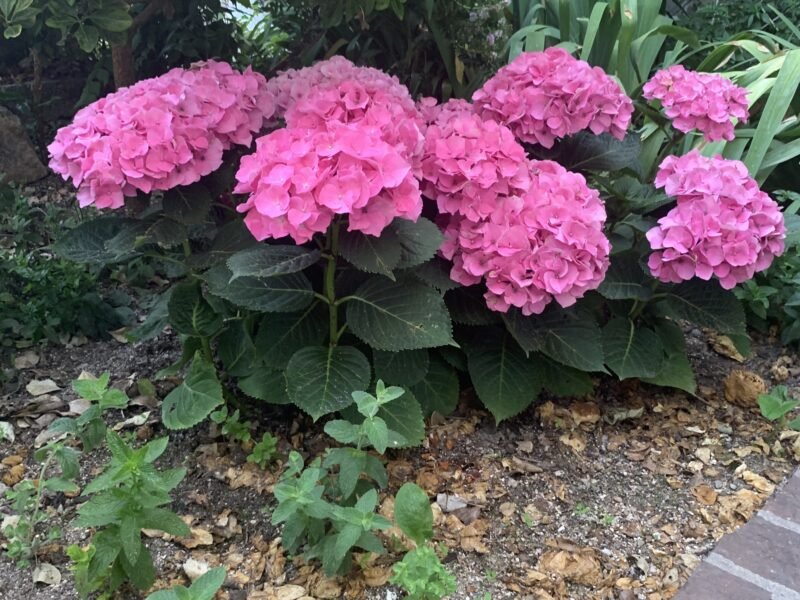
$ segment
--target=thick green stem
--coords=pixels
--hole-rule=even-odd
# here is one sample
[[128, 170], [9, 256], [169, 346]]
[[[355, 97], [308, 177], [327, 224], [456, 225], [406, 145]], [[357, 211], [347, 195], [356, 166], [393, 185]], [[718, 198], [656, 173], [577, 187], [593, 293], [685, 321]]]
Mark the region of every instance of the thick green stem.
[[339, 335], [338, 314], [338, 305], [336, 304], [335, 289], [335, 280], [339, 242], [339, 223], [335, 222], [331, 224], [328, 234], [327, 252], [328, 256], [324, 274], [325, 294], [326, 299], [329, 305], [329, 337], [331, 346], [335, 346], [338, 340]]
[[208, 362], [213, 364], [213, 355], [210, 342], [210, 338], [206, 337], [201, 337], [201, 346], [204, 356]]

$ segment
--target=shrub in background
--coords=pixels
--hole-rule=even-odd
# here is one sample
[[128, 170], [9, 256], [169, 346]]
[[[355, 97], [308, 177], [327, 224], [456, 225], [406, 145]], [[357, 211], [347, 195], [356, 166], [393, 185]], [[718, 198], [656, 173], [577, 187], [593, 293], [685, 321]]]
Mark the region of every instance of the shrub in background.
[[[395, 78], [337, 57], [268, 80], [212, 62], [147, 80], [82, 110], [50, 147], [53, 166], [80, 187], [81, 203], [120, 208], [128, 196], [126, 217], [108, 216], [75, 229], [59, 245], [65, 257], [105, 263], [148, 253], [182, 265], [187, 276], [168, 291], [145, 329], [152, 334], [168, 323], [186, 339], [182, 364], [192, 363], [185, 382], [164, 400], [164, 423], [169, 427], [192, 427], [225, 401], [216, 364], [249, 396], [276, 403], [292, 402], [315, 419], [349, 408], [353, 392], [367, 389], [375, 377], [404, 388], [408, 410], [396, 417], [407, 445], [423, 439], [417, 414], [452, 411], [458, 398], [460, 370], [498, 422], [524, 410], [543, 388], [558, 394], [586, 393], [592, 371], [695, 390], [677, 319], [683, 319], [730, 334], [745, 345], [744, 314], [730, 287], [766, 268], [783, 247], [783, 220], [778, 209], [737, 160], [668, 155], [684, 136], [651, 104], [638, 100], [639, 112], [617, 81], [556, 48], [540, 53], [522, 53], [475, 93], [475, 102], [415, 100]], [[701, 128], [708, 137], [727, 136], [736, 118], [744, 118], [741, 91], [719, 76], [695, 77], [689, 87], [707, 89], [706, 105], [682, 92], [670, 106], [693, 101], [690, 120], [674, 114], [677, 129]], [[653, 164], [641, 164], [638, 134], [627, 133], [634, 116], [638, 128], [654, 124], [666, 135]], [[240, 161], [233, 145], [246, 145], [263, 126], [269, 130]], [[647, 89], [671, 89], [659, 73]], [[709, 206], [715, 207], [715, 219], [700, 218]], [[654, 91], [651, 97], [667, 104], [667, 95]], [[648, 174], [658, 168], [654, 186]]]

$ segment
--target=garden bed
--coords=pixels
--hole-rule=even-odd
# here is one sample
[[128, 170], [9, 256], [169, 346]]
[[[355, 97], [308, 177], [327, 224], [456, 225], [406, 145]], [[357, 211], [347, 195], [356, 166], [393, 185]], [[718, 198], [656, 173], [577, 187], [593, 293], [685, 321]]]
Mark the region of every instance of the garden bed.
[[[536, 407], [498, 427], [466, 396], [454, 416], [434, 420], [422, 449], [389, 454], [390, 491], [414, 479], [434, 502], [436, 540], [450, 548], [444, 561], [458, 581], [458, 599], [547, 598], [609, 598], [658, 600], [672, 597], [720, 536], [745, 522], [790, 472], [795, 459], [791, 438], [779, 443], [772, 425], [760, 417], [756, 408], [743, 408], [724, 400], [723, 380], [734, 368], [752, 371], [768, 381], [789, 376], [788, 385], [797, 384], [800, 363], [795, 353], [787, 355], [773, 340], [755, 339], [753, 356], [743, 365], [714, 351], [703, 331], [688, 329], [687, 340], [700, 385], [699, 397], [636, 383], [599, 379], [593, 395], [579, 400], [544, 398]], [[245, 453], [203, 425], [195, 430], [174, 433], [165, 463], [187, 466], [189, 473], [176, 492], [173, 508], [194, 527], [192, 540], [149, 539], [159, 573], [158, 586], [185, 582], [183, 566], [189, 558], [229, 568], [222, 598], [262, 600], [298, 598], [301, 591], [312, 598], [395, 598], [385, 582], [397, 557], [391, 554], [366, 563], [348, 578], [326, 580], [318, 568], [284, 557], [277, 540], [280, 532], [270, 524], [271, 490], [280, 468], [263, 471], [245, 461]], [[15, 417], [34, 401], [24, 387], [32, 380], [52, 379], [62, 389], [49, 394], [63, 402], [60, 411], [75, 397], [68, 384], [83, 371], [98, 375], [106, 371], [134, 397], [135, 383], [174, 361], [179, 353], [178, 340], [167, 334], [146, 343], [95, 342], [74, 347], [47, 347], [35, 352], [38, 362], [20, 370], [19, 387], [3, 398], [0, 420], [30, 424], [26, 430], [17, 426], [17, 441], [1, 444], [3, 481], [13, 483], [16, 476], [35, 477], [34, 440], [49, 417], [32, 412], [30, 417]], [[54, 586], [33, 585], [30, 570], [19, 570], [5, 555], [0, 560], [0, 596], [9, 599], [76, 599], [61, 543], [84, 542], [67, 526], [81, 500], [60, 495], [47, 496], [48, 524], [63, 524], [66, 535], [39, 558], [59, 568], [63, 582]], [[258, 423], [258, 429], [279, 436], [282, 455], [292, 447], [312, 456], [322, 453], [329, 442], [320, 430], [291, 408], [252, 405], [246, 416]], [[164, 435], [153, 404], [128, 408], [118, 421], [152, 410], [148, 423], [126, 429], [142, 440]], [[106, 457], [96, 453], [85, 456], [82, 472], [87, 480]], [[159, 397], [173, 384], [159, 381]], [[27, 469], [11, 471], [20, 459]], [[4, 499], [0, 511], [10, 512]]]

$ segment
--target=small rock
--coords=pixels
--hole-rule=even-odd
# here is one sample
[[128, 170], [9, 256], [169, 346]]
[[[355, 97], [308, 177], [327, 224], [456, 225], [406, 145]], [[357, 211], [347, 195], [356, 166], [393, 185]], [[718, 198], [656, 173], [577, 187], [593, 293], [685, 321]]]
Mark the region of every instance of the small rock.
[[49, 172], [39, 159], [20, 119], [5, 107], [0, 106], [0, 172], [4, 173], [8, 181], [22, 185], [30, 183], [46, 176]]
[[39, 396], [60, 390], [61, 389], [53, 380], [48, 378], [48, 379], [30, 381], [26, 386], [26, 391], [33, 396]]
[[448, 513], [467, 507], [467, 502], [461, 498], [455, 495], [441, 493], [437, 495], [437, 504], [439, 505], [443, 512]]
[[41, 563], [36, 567], [34, 569], [32, 575], [32, 579], [34, 583], [42, 583], [46, 585], [57, 585], [61, 582], [62, 576], [58, 569], [51, 564], [47, 563]]
[[209, 571], [209, 565], [205, 562], [199, 561], [193, 558], [189, 558], [186, 562], [183, 563], [182, 568], [187, 577], [193, 582], [204, 574]]

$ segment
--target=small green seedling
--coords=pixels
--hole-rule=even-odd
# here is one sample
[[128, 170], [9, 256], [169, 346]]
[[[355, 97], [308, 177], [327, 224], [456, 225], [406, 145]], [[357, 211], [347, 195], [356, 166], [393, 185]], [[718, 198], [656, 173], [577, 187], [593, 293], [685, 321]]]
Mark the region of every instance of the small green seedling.
[[247, 461], [256, 464], [262, 469], [266, 469], [267, 466], [274, 461], [277, 455], [277, 445], [278, 439], [270, 434], [265, 432], [261, 439], [253, 448], [251, 452], [247, 457]]
[[800, 430], [800, 416], [787, 422], [787, 415], [800, 404], [800, 401], [790, 396], [787, 387], [781, 385], [773, 388], [766, 394], [759, 395], [758, 402], [762, 416], [768, 420], [776, 423], [776, 428], [780, 430], [788, 428], [795, 430]]
[[189, 588], [179, 585], [167, 590], [161, 590], [149, 595], [146, 600], [212, 600], [217, 592], [221, 587], [225, 580], [226, 572], [224, 567], [218, 567], [209, 571], [197, 579]]

